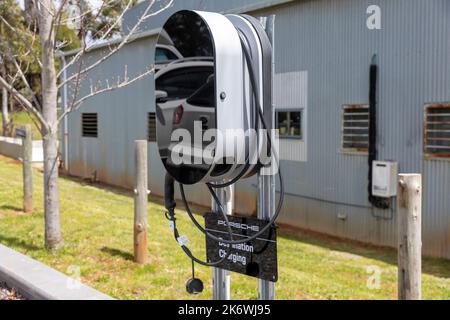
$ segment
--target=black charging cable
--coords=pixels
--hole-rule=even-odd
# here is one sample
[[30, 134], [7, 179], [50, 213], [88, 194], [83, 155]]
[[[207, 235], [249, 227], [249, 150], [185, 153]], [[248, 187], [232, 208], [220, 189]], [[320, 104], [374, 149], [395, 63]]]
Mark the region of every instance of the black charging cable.
[[[167, 173], [166, 172], [165, 183], [165, 206], [167, 211], [165, 215], [170, 222], [170, 226], [173, 231], [174, 237], [177, 242], [178, 242], [182, 249], [189, 258], [199, 264], [205, 266], [212, 267], [216, 266], [220, 264], [228, 258], [228, 252], [226, 249], [226, 253], [223, 258], [215, 262], [206, 262], [199, 259], [195, 257], [187, 246], [187, 242], [186, 239], [181, 238], [177, 227], [175, 210], [176, 206], [176, 202], [174, 196], [174, 178]], [[228, 235], [231, 240], [233, 239], [231, 228], [227, 222], [228, 228]]]

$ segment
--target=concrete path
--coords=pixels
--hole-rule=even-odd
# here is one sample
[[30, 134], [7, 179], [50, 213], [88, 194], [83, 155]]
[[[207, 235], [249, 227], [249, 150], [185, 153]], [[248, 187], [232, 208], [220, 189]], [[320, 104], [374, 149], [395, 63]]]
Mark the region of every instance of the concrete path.
[[2, 245], [0, 245], [0, 282], [4, 282], [10, 287], [16, 288], [22, 295], [28, 299], [37, 300], [112, 300], [112, 298], [81, 283], [31, 258]]

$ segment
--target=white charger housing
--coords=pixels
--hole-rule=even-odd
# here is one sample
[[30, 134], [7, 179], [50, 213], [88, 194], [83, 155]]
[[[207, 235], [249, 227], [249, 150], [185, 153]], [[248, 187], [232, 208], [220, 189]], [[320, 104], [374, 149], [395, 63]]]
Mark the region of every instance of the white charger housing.
[[[256, 114], [252, 114], [254, 106], [249, 80], [249, 74], [239, 32], [245, 32], [255, 45], [250, 46], [252, 56], [258, 58], [256, 67], [258, 82], [262, 82], [261, 65], [262, 43], [249, 22], [247, 28], [238, 29], [236, 25], [237, 17], [226, 16], [216, 13], [184, 10], [176, 13], [170, 17], [162, 29], [159, 41], [170, 44], [184, 57], [162, 63], [155, 75], [157, 140], [161, 159], [168, 173], [177, 181], [187, 185], [201, 183], [221, 182], [232, 180], [242, 172], [256, 141], [245, 134], [253, 127]], [[178, 128], [194, 135], [199, 131], [204, 137], [212, 130], [217, 130], [213, 140], [208, 143], [204, 141], [184, 141], [178, 133], [174, 135]], [[175, 161], [173, 156], [180, 153], [181, 145], [183, 159], [195, 160], [190, 163]], [[246, 168], [247, 176], [254, 175], [257, 164], [253, 163]], [[200, 86], [197, 83], [207, 68], [211, 73], [209, 77], [204, 76]], [[155, 62], [160, 56], [162, 52], [155, 51]], [[178, 80], [183, 76], [190, 80], [183, 83]], [[262, 85], [257, 92], [262, 99]], [[196, 84], [199, 88], [190, 91]]]

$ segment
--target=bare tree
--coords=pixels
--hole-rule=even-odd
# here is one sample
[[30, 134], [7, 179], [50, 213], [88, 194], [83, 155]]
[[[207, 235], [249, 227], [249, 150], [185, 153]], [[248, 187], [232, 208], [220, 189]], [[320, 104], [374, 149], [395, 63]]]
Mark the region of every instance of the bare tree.
[[[9, 117], [8, 108], [8, 92], [4, 87], [1, 92], [2, 96], [1, 108], [2, 122], [2, 132], [3, 136], [8, 136]], [[0, 54], [0, 73], [2, 77], [6, 77], [6, 63], [4, 55]], [[4, 30], [5, 29], [3, 25], [0, 20], [0, 36], [3, 37], [5, 33]]]
[[[9, 50], [14, 52], [15, 56], [26, 53], [26, 47], [22, 44], [18, 37], [10, 32], [10, 27], [14, 25], [14, 28], [23, 29], [24, 24], [23, 22], [22, 13], [19, 6], [12, 0], [2, 0], [0, 3], [0, 15], [5, 17], [9, 22], [5, 23], [3, 18], [0, 21], [0, 75], [5, 78], [7, 76], [10, 65], [10, 60], [5, 52]], [[2, 134], [7, 137], [10, 133], [10, 122], [8, 108], [9, 95], [7, 90], [3, 88], [1, 91], [2, 99], [1, 105], [2, 123]]]
[[[8, 92], [4, 87], [2, 90], [2, 105], [1, 109], [2, 119], [2, 132], [3, 136], [8, 136], [9, 134], [9, 123], [8, 102]], [[5, 61], [2, 60], [4, 59], [0, 59], [1, 69], [1, 76], [5, 77], [6, 75], [6, 70]]]
[[[89, 72], [93, 70], [115, 54], [135, 37], [140, 32], [142, 23], [165, 10], [172, 5], [173, 0], [168, 0], [156, 6], [156, 0], [150, 0], [135, 25], [129, 33], [108, 46], [107, 52], [96, 61], [87, 63], [83, 56], [95, 47], [98, 42], [109, 38], [110, 33], [116, 31], [126, 10], [131, 6], [134, 1], [129, 0], [122, 13], [118, 15], [115, 22], [105, 25], [105, 29], [96, 31], [101, 33], [101, 37], [94, 37], [84, 22], [87, 15], [95, 15], [95, 9], [90, 8], [84, 0], [27, 0], [28, 6], [32, 5], [33, 13], [26, 18], [34, 21], [29, 25], [34, 25], [33, 36], [39, 40], [40, 46], [40, 56], [38, 60], [41, 70], [42, 103], [40, 103], [27, 80], [20, 60], [13, 53], [8, 56], [14, 64], [14, 75], [0, 76], [0, 87], [7, 90], [11, 96], [39, 121], [44, 144], [44, 200], [45, 222], [45, 243], [47, 248], [52, 251], [58, 250], [62, 243], [62, 237], [61, 233], [58, 188], [58, 144], [57, 133], [60, 122], [71, 112], [80, 108], [85, 101], [96, 95], [118, 89], [129, 85], [154, 72], [154, 66], [150, 65], [142, 72], [129, 78], [126, 65], [123, 75], [118, 75], [114, 82], [105, 79], [104, 84], [91, 85], [88, 93], [83, 96], [80, 93], [80, 85], [87, 77]], [[81, 38], [81, 47], [61, 70], [57, 70], [57, 65], [55, 59], [57, 52], [63, 49], [66, 43], [56, 41], [56, 35], [60, 26], [70, 22], [76, 24]], [[58, 90], [66, 85], [70, 86], [72, 92], [68, 106], [58, 118], [57, 111], [57, 104]], [[58, 78], [70, 67], [76, 71], [58, 84]], [[27, 96], [19, 91], [13, 83], [18, 79], [26, 89]], [[67, 11], [67, 5], [77, 5], [76, 15], [68, 16]], [[117, 0], [103, 0], [101, 8], [114, 5]], [[89, 38], [98, 39], [96, 43], [89, 42]], [[18, 32], [10, 24], [4, 23], [12, 28], [14, 32]]]

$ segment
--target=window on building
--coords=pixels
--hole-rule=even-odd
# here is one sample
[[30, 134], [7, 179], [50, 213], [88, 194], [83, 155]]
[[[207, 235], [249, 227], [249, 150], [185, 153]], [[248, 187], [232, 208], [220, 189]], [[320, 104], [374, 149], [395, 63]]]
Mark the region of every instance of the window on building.
[[303, 110], [276, 110], [276, 127], [279, 131], [279, 137], [284, 138], [303, 139], [303, 128], [302, 124]]
[[424, 148], [425, 155], [429, 157], [444, 158], [450, 158], [450, 104], [434, 104], [432, 105], [427, 105], [425, 109]]
[[148, 141], [151, 142], [156, 142], [156, 115], [154, 112], [150, 112], [149, 114], [148, 112]]
[[82, 136], [84, 137], [93, 138], [97, 138], [98, 136], [98, 114], [96, 113], [82, 113]]
[[342, 130], [342, 147], [343, 151], [352, 152], [368, 152], [369, 148], [369, 126], [370, 122], [369, 111], [369, 106], [360, 104], [356, 105], [343, 105]]

